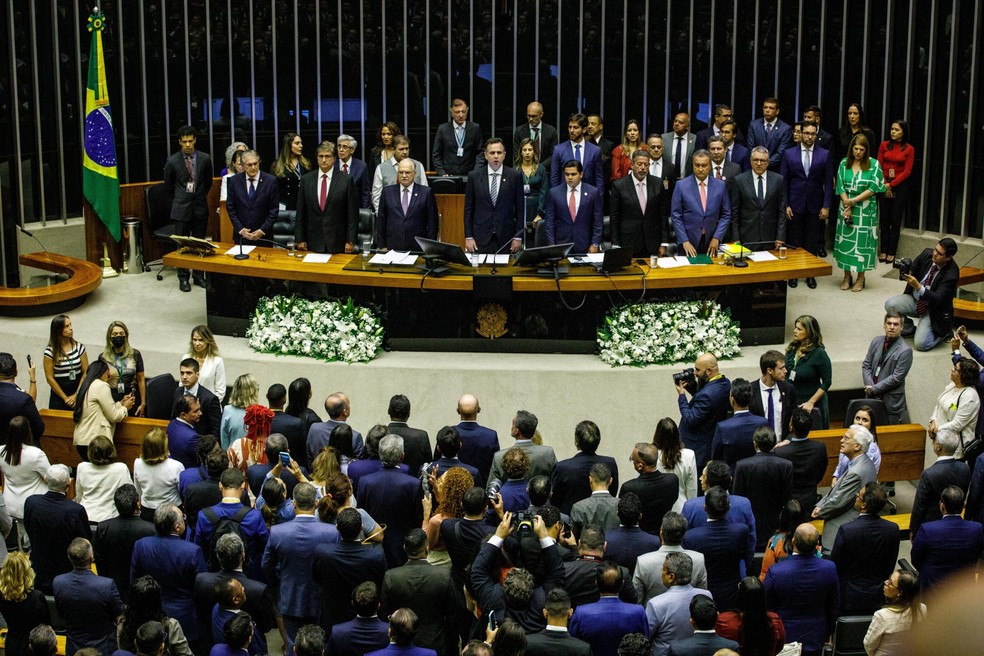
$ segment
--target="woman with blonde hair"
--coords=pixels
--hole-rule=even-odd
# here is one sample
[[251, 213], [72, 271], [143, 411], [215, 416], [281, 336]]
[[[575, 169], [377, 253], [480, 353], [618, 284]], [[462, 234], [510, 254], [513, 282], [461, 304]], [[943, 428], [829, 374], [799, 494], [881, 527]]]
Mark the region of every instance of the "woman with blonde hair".
[[227, 450], [230, 467], [239, 469], [245, 474], [249, 467], [256, 464], [267, 464], [267, 459], [265, 449], [266, 440], [270, 433], [271, 425], [274, 414], [272, 410], [263, 405], [253, 404], [246, 408], [243, 420], [246, 431], [245, 435], [231, 444]]
[[322, 449], [314, 459], [311, 464], [310, 471], [310, 483], [315, 486], [319, 498], [325, 496], [327, 482], [335, 475], [341, 473], [341, 459], [337, 450], [333, 447], [328, 446]]
[[918, 576], [908, 571], [896, 570], [883, 585], [883, 592], [887, 602], [885, 606], [874, 613], [863, 643], [867, 656], [887, 656], [904, 651], [905, 639], [914, 622], [921, 620], [926, 614], [926, 605], [918, 602], [920, 584]]
[[244, 421], [247, 407], [258, 403], [259, 384], [251, 374], [247, 373], [237, 377], [233, 385], [228, 404], [223, 409], [220, 427], [220, 443], [223, 450], [228, 450], [233, 443], [246, 435], [246, 429]]
[[130, 416], [144, 416], [146, 397], [146, 383], [143, 359], [141, 353], [129, 344], [129, 328], [121, 321], [114, 321], [109, 324], [106, 336], [106, 344], [103, 352], [99, 357], [117, 372], [117, 384], [112, 390], [113, 401], [121, 401], [127, 393], [134, 393], [135, 397], [134, 405], [129, 412]]
[[446, 519], [459, 519], [464, 517], [463, 499], [466, 492], [475, 485], [472, 475], [462, 467], [452, 467], [439, 477], [435, 477], [436, 465], [433, 470], [427, 475], [438, 504], [436, 512], [432, 515], [432, 501], [430, 495], [425, 495], [422, 502], [423, 508], [423, 528], [427, 535], [429, 548], [427, 560], [433, 565], [451, 568], [451, 562], [449, 554], [440, 534], [441, 523]]
[[31, 630], [40, 624], [50, 624], [50, 614], [43, 592], [34, 588], [35, 575], [28, 556], [22, 552], [12, 552], [6, 559], [0, 569], [0, 611], [6, 623], [7, 629], [5, 648], [5, 654], [29, 655], [28, 640]]
[[629, 119], [626, 124], [621, 143], [613, 149], [611, 157], [611, 180], [615, 181], [629, 174], [632, 168], [632, 154], [638, 150], [645, 150], [647, 146], [639, 122], [634, 119]]
[[226, 390], [226, 374], [223, 360], [220, 356], [218, 346], [213, 333], [207, 325], [201, 324], [192, 329], [188, 353], [184, 354], [184, 358], [193, 358], [199, 362], [199, 384], [212, 392], [219, 399], [220, 403], [224, 401]]
[[134, 483], [141, 502], [141, 518], [153, 522], [154, 513], [159, 506], [166, 503], [180, 505], [182, 502], [179, 490], [179, 480], [181, 472], [185, 470], [184, 465], [170, 457], [167, 436], [164, 430], [155, 426], [147, 432], [142, 440], [140, 457], [135, 460], [133, 465]]

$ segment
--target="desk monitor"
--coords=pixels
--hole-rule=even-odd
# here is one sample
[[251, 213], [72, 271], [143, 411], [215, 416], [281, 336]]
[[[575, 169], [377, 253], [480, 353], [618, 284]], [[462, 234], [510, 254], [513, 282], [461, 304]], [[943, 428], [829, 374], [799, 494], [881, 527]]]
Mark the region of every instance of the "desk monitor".
[[460, 245], [424, 238], [419, 236], [415, 238], [425, 256], [430, 256], [446, 262], [468, 266], [472, 266], [468, 257], [464, 252]]
[[513, 266], [521, 266], [534, 267], [544, 262], [553, 260], [558, 261], [565, 259], [573, 247], [574, 243], [566, 243], [542, 247], [526, 248], [520, 251], [513, 263]]
[[604, 251], [603, 260], [598, 270], [607, 273], [618, 271], [629, 266], [632, 262], [633, 252], [631, 248], [623, 247], [619, 248], [614, 248]]

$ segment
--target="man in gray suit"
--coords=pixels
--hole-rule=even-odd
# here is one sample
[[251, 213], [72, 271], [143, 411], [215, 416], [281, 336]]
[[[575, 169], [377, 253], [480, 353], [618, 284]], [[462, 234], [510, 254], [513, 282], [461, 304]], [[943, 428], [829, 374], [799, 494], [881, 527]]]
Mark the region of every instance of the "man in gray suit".
[[606, 531], [617, 528], [619, 524], [618, 509], [618, 500], [610, 493], [609, 488], [613, 482], [610, 467], [600, 462], [592, 466], [588, 477], [592, 495], [575, 503], [570, 513], [573, 524], [573, 529], [576, 537], [580, 539], [581, 529], [590, 524], [594, 524]]
[[[207, 197], [213, 181], [213, 169], [209, 155], [196, 149], [196, 131], [191, 125], [185, 125], [178, 130], [179, 151], [171, 155], [164, 166], [163, 181], [172, 194], [171, 218], [176, 235], [204, 238], [208, 223], [208, 212]], [[178, 269], [180, 291], [190, 292], [189, 269]], [[204, 272], [194, 271], [194, 284], [205, 288]]]
[[863, 486], [876, 481], [876, 473], [875, 466], [867, 455], [867, 451], [873, 439], [870, 432], [862, 426], [855, 424], [846, 429], [840, 443], [840, 452], [850, 459], [847, 471], [817, 504], [812, 513], [812, 518], [824, 520], [822, 539], [823, 547], [828, 550], [832, 548], [840, 526], [858, 517], [860, 513], [855, 506], [855, 497]]
[[913, 358], [912, 348], [901, 336], [903, 318], [898, 311], [891, 309], [886, 312], [883, 324], [885, 335], [873, 338], [861, 367], [866, 397], [881, 399], [887, 410], [891, 424], [909, 423], [905, 392], [905, 379], [911, 367]]
[[787, 217], [785, 213], [786, 201], [786, 191], [784, 178], [777, 173], [768, 171], [769, 157], [768, 150], [762, 146], [756, 146], [751, 153], [751, 170], [737, 175], [731, 182], [730, 192], [732, 208], [732, 217], [730, 239], [744, 243], [768, 242], [748, 247], [754, 250], [768, 250], [774, 244], [777, 249], [786, 238]]
[[[515, 441], [512, 446], [521, 448], [526, 451], [531, 461], [531, 465], [525, 477], [527, 481], [538, 475], [545, 475], [549, 478], [557, 461], [554, 451], [550, 446], [534, 444], [532, 440], [538, 424], [538, 419], [534, 414], [524, 410], [519, 410], [512, 421], [511, 434]], [[504, 455], [511, 447], [502, 449], [495, 453], [488, 482], [488, 487], [490, 490], [494, 482], [504, 482], [502, 460]]]
[[681, 112], [675, 115], [672, 126], [672, 130], [661, 135], [664, 145], [664, 160], [673, 164], [679, 180], [692, 174], [691, 160], [696, 148], [696, 135], [690, 132], [690, 116], [685, 112]]

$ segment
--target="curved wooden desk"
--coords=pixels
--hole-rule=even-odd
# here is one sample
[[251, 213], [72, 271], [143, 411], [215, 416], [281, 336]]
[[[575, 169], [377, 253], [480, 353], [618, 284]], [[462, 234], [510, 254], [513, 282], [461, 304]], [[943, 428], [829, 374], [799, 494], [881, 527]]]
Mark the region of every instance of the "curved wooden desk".
[[102, 280], [102, 268], [93, 263], [54, 253], [36, 252], [19, 256], [19, 262], [23, 265], [70, 276], [67, 280], [49, 286], [24, 288], [0, 288], [0, 315], [13, 316], [40, 316], [59, 313], [79, 306], [85, 300], [86, 296], [98, 287]]
[[[961, 298], [955, 298], [953, 302], [954, 310], [954, 317], [958, 317], [978, 321], [984, 321], [984, 302]], [[984, 269], [965, 267], [960, 269], [960, 277], [958, 282], [958, 286], [962, 286], [976, 283], [984, 281]]]

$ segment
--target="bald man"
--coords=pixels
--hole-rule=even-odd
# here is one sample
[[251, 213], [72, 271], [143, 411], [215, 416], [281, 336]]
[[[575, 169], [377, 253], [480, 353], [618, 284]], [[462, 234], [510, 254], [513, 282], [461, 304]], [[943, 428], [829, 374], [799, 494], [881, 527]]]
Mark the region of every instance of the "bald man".
[[[456, 410], [461, 421], [455, 427], [458, 431], [461, 443], [458, 457], [461, 461], [478, 469], [484, 480], [488, 480], [494, 455], [500, 448], [497, 432], [478, 423], [477, 417], [481, 410], [478, 398], [470, 394], [465, 394], [459, 399]], [[439, 450], [435, 448], [435, 460], [441, 457]]]
[[513, 161], [520, 151], [522, 143], [525, 139], [530, 139], [540, 162], [549, 170], [550, 161], [553, 150], [558, 145], [558, 133], [555, 127], [542, 121], [544, 110], [541, 103], [535, 101], [528, 104], [527, 109], [527, 121], [517, 126], [514, 131], [513, 140], [513, 147], [509, 161]]
[[380, 200], [376, 222], [376, 248], [382, 251], [389, 250], [407, 251], [420, 249], [415, 240], [418, 236], [436, 240], [438, 231], [438, 216], [435, 200], [430, 188], [415, 182], [416, 166], [412, 159], [406, 157], [397, 164], [397, 183], [383, 188]]
[[[719, 371], [716, 357], [710, 353], [703, 353], [696, 359], [693, 369], [697, 387], [687, 387], [681, 382], [675, 382], [681, 416], [679, 427], [681, 437], [686, 447], [694, 450], [698, 471], [702, 471], [704, 466], [710, 457], [710, 448], [717, 425], [721, 420], [725, 419], [730, 408], [730, 381]], [[688, 400], [687, 396], [688, 391], [693, 396]]]

